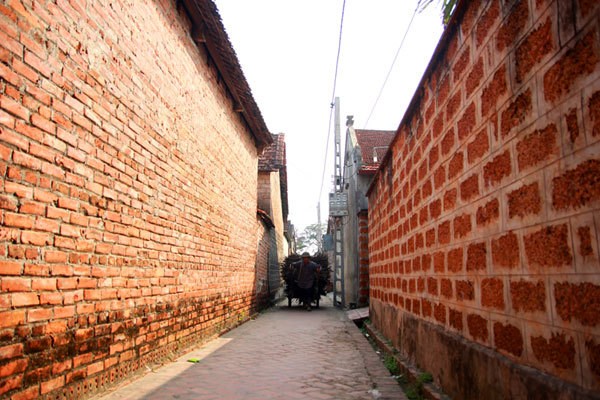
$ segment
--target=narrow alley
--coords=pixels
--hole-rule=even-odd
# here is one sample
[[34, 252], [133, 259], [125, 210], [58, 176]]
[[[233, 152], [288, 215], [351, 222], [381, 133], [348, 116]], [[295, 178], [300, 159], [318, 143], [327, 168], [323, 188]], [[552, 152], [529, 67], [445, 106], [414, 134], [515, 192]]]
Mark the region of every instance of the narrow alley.
[[[194, 350], [130, 383], [126, 383], [107, 395], [95, 398], [99, 400], [172, 399], [220, 399], [407, 399], [399, 386], [383, 364], [367, 340], [341, 310], [332, 307], [330, 296], [322, 298], [322, 308], [307, 312], [299, 307], [287, 308], [287, 301], [267, 310], [254, 319], [201, 347]], [[188, 360], [199, 360], [194, 363]]]

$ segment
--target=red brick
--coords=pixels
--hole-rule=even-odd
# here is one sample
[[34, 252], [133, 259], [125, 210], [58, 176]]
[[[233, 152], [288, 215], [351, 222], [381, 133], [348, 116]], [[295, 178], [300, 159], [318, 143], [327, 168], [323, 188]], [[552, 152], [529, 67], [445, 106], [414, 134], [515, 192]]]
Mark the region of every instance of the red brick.
[[510, 284], [510, 295], [513, 309], [518, 312], [523, 311], [527, 312], [542, 311], [546, 311], [546, 294], [544, 281], [531, 282], [522, 280], [518, 281], [512, 281]]
[[42, 382], [40, 388], [41, 386], [41, 394], [45, 394], [52, 391], [60, 388], [64, 386], [65, 384], [65, 378], [64, 376], [60, 376], [45, 382]]
[[494, 336], [494, 341], [496, 348], [500, 349], [519, 357], [522, 355], [523, 349], [523, 339], [521, 331], [519, 328], [511, 324], [504, 325], [499, 322], [495, 322], [493, 326]]
[[[444, 103], [449, 93], [450, 89], [450, 82], [449, 75], [447, 75], [442, 81], [438, 89], [437, 96], [437, 101], [438, 107]], [[434, 135], [436, 136], [434, 137], [439, 137], [439, 133]]]
[[438, 273], [439, 272], [445, 272], [445, 256], [444, 252], [438, 252], [434, 253], [434, 272]]
[[0, 275], [21, 275], [23, 268], [22, 264], [19, 262], [3, 260], [1, 261], [0, 262]]
[[446, 117], [447, 121], [450, 121], [456, 112], [460, 107], [462, 103], [462, 93], [460, 90], [452, 96], [449, 100], [446, 107]]
[[462, 151], [458, 151], [453, 157], [450, 162], [449, 165], [448, 174], [448, 178], [449, 180], [453, 178], [462, 172], [464, 163], [464, 155]]
[[15, 358], [23, 355], [23, 344], [21, 343], [18, 343], [14, 344], [8, 345], [1, 347], [0, 348], [0, 360], [5, 360]]
[[548, 16], [544, 24], [533, 30], [517, 48], [515, 53], [516, 63], [516, 82], [521, 83], [526, 75], [530, 72], [533, 67], [540, 63], [543, 58], [552, 51], [554, 46], [552, 32], [552, 21]]
[[21, 234], [21, 242], [24, 244], [30, 244], [38, 246], [44, 246], [52, 243], [51, 236], [46, 233], [30, 231], [23, 231]]
[[462, 331], [463, 327], [463, 315], [460, 311], [449, 308], [449, 324], [454, 328], [459, 331]]
[[443, 324], [445, 324], [446, 320], [446, 308], [444, 304], [440, 303], [434, 305], [434, 316], [437, 321]]
[[513, 8], [505, 23], [500, 28], [497, 36], [496, 47], [498, 51], [502, 51], [506, 48], [512, 47], [519, 34], [523, 29], [528, 21], [529, 11], [526, 0], [519, 0], [518, 4]]
[[467, 314], [467, 322], [468, 330], [470, 334], [473, 338], [482, 340], [483, 341], [487, 341], [489, 336], [487, 324], [487, 320], [477, 314]]
[[489, 30], [493, 25], [497, 19], [500, 13], [500, 8], [498, 0], [493, 0], [488, 8], [479, 21], [477, 25], [476, 32], [476, 41], [478, 48], [484, 42], [487, 37]]
[[487, 267], [487, 250], [485, 242], [481, 242], [479, 243], [473, 243], [468, 246], [467, 253], [467, 259], [466, 263], [467, 271], [485, 270]]
[[29, 323], [49, 320], [53, 317], [53, 313], [52, 309], [44, 308], [40, 308], [38, 309], [32, 309], [28, 310], [27, 315], [27, 322]]
[[465, 82], [466, 96], [467, 100], [471, 96], [480, 84], [483, 77], [483, 58], [480, 57], [469, 73]]
[[488, 153], [489, 149], [489, 138], [485, 127], [480, 133], [478, 133], [474, 140], [469, 143], [467, 147], [467, 155], [468, 163], [471, 164], [482, 157]]
[[14, 389], [20, 387], [22, 383], [23, 377], [22, 375], [17, 375], [0, 381], [0, 394], [2, 394]]
[[452, 209], [455, 207], [456, 203], [457, 192], [456, 189], [451, 189], [447, 191], [446, 191], [444, 195], [444, 211], [447, 211]]
[[434, 173], [434, 181], [435, 189], [440, 189], [443, 185], [445, 181], [446, 177], [445, 172], [445, 167], [446, 166], [442, 165], [438, 167]]
[[22, 307], [34, 305], [39, 305], [40, 301], [39, 302], [39, 297], [37, 293], [15, 293], [11, 295], [11, 303], [14, 308], [18, 307]]
[[503, 63], [500, 68], [495, 73], [492, 79], [482, 91], [481, 99], [482, 115], [485, 116], [495, 107], [499, 98], [507, 92], [506, 71], [506, 67]]
[[438, 242], [441, 244], [446, 244], [450, 242], [451, 238], [450, 225], [450, 221], [445, 221], [438, 226]]
[[456, 280], [456, 292], [457, 300], [474, 300], [474, 286], [472, 281], [466, 280]]
[[460, 143], [465, 139], [470, 136], [474, 129], [477, 123], [476, 111], [475, 104], [472, 102], [466, 109], [457, 123], [457, 129], [458, 139]]
[[567, 224], [558, 225], [548, 226], [530, 234], [524, 236], [524, 243], [525, 251], [529, 264], [545, 267], [557, 267], [565, 265], [570, 265], [572, 262], [572, 256], [569, 241]]
[[593, 201], [600, 199], [600, 182], [597, 178], [600, 174], [600, 160], [593, 159], [582, 162], [574, 168], [566, 171], [561, 175], [552, 179], [553, 186], [552, 193], [553, 207], [560, 210], [572, 208], [577, 209]]
[[494, 198], [486, 203], [484, 206], [478, 207], [476, 215], [476, 224], [479, 226], [483, 226], [496, 220], [499, 218], [499, 203], [498, 199]]
[[589, 339], [585, 341], [585, 347], [587, 351], [587, 357], [588, 365], [590, 365], [590, 369], [595, 377], [596, 378], [600, 378], [600, 344], [596, 344], [595, 339]]
[[493, 186], [499, 183], [506, 177], [510, 176], [512, 171], [510, 151], [507, 150], [501, 154], [500, 154], [495, 157], [489, 162], [484, 165], [484, 170], [483, 174], [485, 185], [486, 187]]
[[454, 234], [455, 239], [461, 238], [466, 236], [470, 232], [472, 228], [470, 215], [466, 214], [461, 214], [463, 215], [458, 216], [453, 220]]
[[596, 31], [589, 32], [561, 57], [544, 75], [543, 79], [545, 99], [550, 102], [555, 102], [568, 93], [572, 85], [582, 76], [588, 75], [594, 71], [598, 62], [598, 56], [595, 47], [597, 42]]
[[440, 280], [440, 294], [445, 297], [449, 299], [453, 298], [453, 293], [452, 282], [450, 279], [446, 279], [444, 278]]
[[[569, 138], [572, 144], [575, 142], [579, 135], [579, 127], [577, 113], [577, 109], [572, 107], [567, 115], [565, 115], [567, 130], [569, 134]], [[595, 126], [591, 129], [595, 130]], [[596, 92], [599, 94], [600, 95], [600, 92]]]
[[558, 334], [552, 333], [550, 340], [548, 340], [542, 336], [531, 337], [531, 344], [534, 356], [541, 362], [548, 361], [552, 363], [557, 368], [569, 370], [573, 370], [575, 367], [575, 358], [576, 354], [575, 347], [575, 343], [572, 337], [567, 338], [564, 333]]
[[508, 232], [507, 234], [496, 239], [492, 239], [492, 260], [495, 266], [496, 265], [513, 269], [518, 266], [520, 258], [519, 244], [517, 236], [512, 232]]
[[0, 328], [13, 327], [24, 323], [25, 319], [25, 311], [17, 310], [19, 311], [14, 311], [0, 312]]
[[[592, 122], [591, 133], [593, 137], [600, 135], [600, 91], [595, 91], [590, 97], [587, 102], [589, 113], [590, 119]], [[569, 131], [571, 142], [573, 143], [579, 134], [578, 122], [577, 117], [577, 111], [575, 108], [570, 110], [569, 114], [567, 117], [567, 126]]]
[[504, 310], [505, 306], [503, 288], [503, 282], [501, 279], [493, 278], [487, 278], [482, 280], [481, 285], [481, 303], [483, 307], [491, 307], [500, 310]]
[[[460, 184], [460, 190], [461, 198], [464, 202], [470, 200], [479, 194], [478, 175], [474, 174], [468, 178]], [[485, 175], [485, 168], [484, 173]]]
[[28, 388], [24, 390], [12, 395], [11, 400], [32, 400], [38, 398], [40, 389], [38, 385], [36, 385]]
[[600, 286], [594, 284], [589, 282], [578, 283], [562, 282], [556, 282], [554, 285], [554, 294], [556, 310], [561, 319], [569, 322], [573, 319], [578, 320], [583, 326], [597, 326], [600, 322]]
[[30, 291], [31, 285], [31, 280], [27, 278], [19, 278], [7, 277], [2, 279], [1, 283], [2, 291], [8, 291], [12, 292], [23, 291]]
[[463, 251], [462, 247], [458, 247], [460, 248], [453, 249], [448, 252], [448, 272], [452, 272], [455, 273], [463, 271]]
[[539, 193], [538, 181], [525, 185], [508, 193], [509, 218], [522, 217], [533, 214], [534, 215], [538, 214], [541, 210], [541, 199]]
[[579, 252], [583, 257], [592, 256], [594, 252], [593, 250], [590, 231], [591, 231], [589, 226], [578, 227], [577, 232], [580, 241]]
[[468, 3], [461, 22], [460, 25], [463, 36], [467, 36], [468, 33], [473, 26], [474, 21], [481, 4], [481, 0], [473, 0]]
[[558, 154], [558, 150], [556, 136], [558, 132], [556, 127], [553, 123], [541, 130], [537, 130], [523, 138], [518, 144], [517, 142], [518, 162], [519, 170], [523, 170], [548, 159], [552, 156]]
[[438, 280], [432, 277], [428, 277], [427, 280], [427, 290], [429, 294], [436, 296], [438, 295]]

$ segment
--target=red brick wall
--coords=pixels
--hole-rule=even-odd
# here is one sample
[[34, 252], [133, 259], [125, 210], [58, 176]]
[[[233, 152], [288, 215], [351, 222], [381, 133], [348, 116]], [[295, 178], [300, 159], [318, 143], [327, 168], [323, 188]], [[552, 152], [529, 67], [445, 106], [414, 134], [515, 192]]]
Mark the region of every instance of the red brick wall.
[[[400, 126], [385, 166], [380, 170], [371, 189], [369, 201], [369, 242], [372, 313], [385, 308], [437, 325], [449, 332], [491, 349], [521, 365], [527, 365], [588, 389], [600, 390], [600, 265], [597, 257], [600, 220], [600, 2], [580, 0], [529, 0], [507, 1], [463, 1]], [[436, 360], [417, 360], [432, 370]]]
[[28, 0], [0, 5], [0, 186], [0, 397], [77, 397], [96, 390], [236, 324], [250, 313], [255, 294], [257, 151], [249, 131], [208, 56], [191, 41], [189, 19], [175, 9], [175, 0], [158, 2], [84, 1], [33, 2]]
[[358, 264], [359, 270], [359, 287], [358, 306], [361, 307], [368, 305], [369, 301], [369, 264], [368, 241], [368, 214], [365, 210], [358, 213], [358, 232], [359, 260]]

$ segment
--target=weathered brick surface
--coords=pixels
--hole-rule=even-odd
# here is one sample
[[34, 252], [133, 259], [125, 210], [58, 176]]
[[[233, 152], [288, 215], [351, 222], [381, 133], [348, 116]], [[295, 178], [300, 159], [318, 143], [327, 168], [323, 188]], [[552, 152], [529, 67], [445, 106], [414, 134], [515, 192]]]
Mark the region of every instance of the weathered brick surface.
[[[375, 177], [369, 193], [369, 251], [371, 263], [371, 311], [394, 310], [398, 319], [416, 318], [424, 324], [437, 325], [506, 356], [518, 364], [529, 366], [588, 390], [600, 391], [599, 340], [600, 330], [598, 242], [600, 222], [600, 84], [599, 7], [587, 1], [460, 1], [452, 27], [447, 30], [421, 83], [428, 96], [407, 109], [391, 147], [394, 155]], [[380, 316], [373, 316], [385, 333], [425, 370], [438, 371], [455, 368], [441, 358], [419, 357], [412, 339], [399, 338]], [[433, 268], [386, 270], [384, 265], [426, 258]], [[439, 378], [459, 398], [470, 396], [459, 387], [472, 387], [473, 380], [457, 383], [444, 375]], [[424, 280], [422, 290], [411, 291], [409, 284], [390, 287], [381, 284], [388, 278], [405, 282]], [[431, 305], [427, 313], [414, 312], [413, 301]], [[423, 197], [421, 187], [433, 181], [431, 200]], [[412, 306], [405, 308], [389, 300], [396, 296]], [[421, 134], [408, 135], [419, 120]], [[427, 346], [428, 338], [422, 337], [417, 345]], [[415, 245], [418, 237], [424, 237], [424, 246]], [[508, 390], [494, 385], [494, 390]]]
[[257, 261], [257, 185], [257, 148], [252, 132], [204, 46], [192, 40], [190, 19], [178, 2], [97, 1], [5, 2], [0, 7], [0, 170], [1, 174], [0, 219], [0, 398], [75, 398], [87, 395], [239, 323], [254, 309], [262, 278], [255, 273], [255, 266], [265, 254], [262, 247]]

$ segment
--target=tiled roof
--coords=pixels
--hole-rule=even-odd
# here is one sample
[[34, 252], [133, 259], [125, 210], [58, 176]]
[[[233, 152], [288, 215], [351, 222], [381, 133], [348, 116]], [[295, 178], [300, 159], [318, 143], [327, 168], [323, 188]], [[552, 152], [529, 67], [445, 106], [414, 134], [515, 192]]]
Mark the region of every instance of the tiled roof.
[[235, 103], [234, 108], [241, 113], [247, 123], [259, 149], [264, 147], [272, 142], [271, 135], [267, 128], [261, 113], [254, 99], [247, 81], [243, 73], [237, 57], [226, 32], [215, 4], [212, 0], [182, 0], [192, 22], [192, 37], [198, 46], [204, 45], [231, 93]]
[[264, 172], [280, 170], [280, 185], [283, 217], [284, 221], [287, 219], [288, 211], [287, 178], [287, 166], [286, 153], [285, 134], [281, 133], [277, 134], [273, 134], [273, 142], [263, 150], [263, 153], [259, 156], [258, 165], [258, 170]]
[[[378, 168], [380, 163], [384, 156], [391, 141], [397, 131], [379, 130], [371, 130], [355, 129], [356, 137], [361, 150], [363, 161], [363, 165], [360, 172], [367, 173], [374, 173]], [[377, 161], [374, 160], [374, 152], [377, 156]]]

